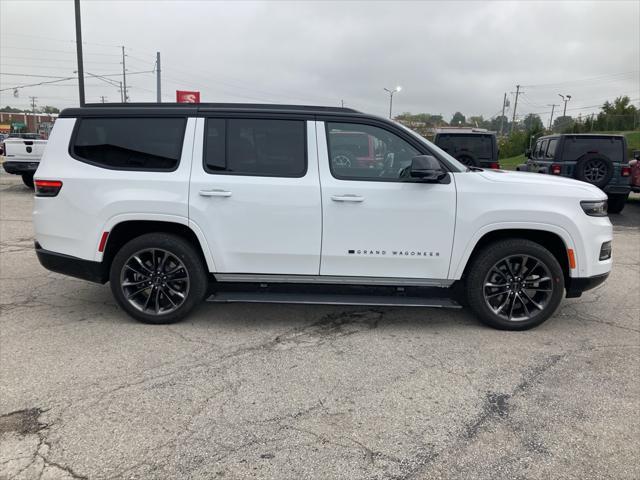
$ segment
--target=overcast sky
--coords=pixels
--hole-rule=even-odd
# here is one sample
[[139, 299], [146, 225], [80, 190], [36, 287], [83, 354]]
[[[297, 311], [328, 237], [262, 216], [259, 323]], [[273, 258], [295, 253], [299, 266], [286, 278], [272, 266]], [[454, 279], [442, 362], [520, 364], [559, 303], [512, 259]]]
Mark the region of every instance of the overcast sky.
[[[155, 77], [153, 73], [133, 74], [154, 69], [155, 51], [161, 51], [163, 101], [175, 101], [175, 89], [200, 90], [204, 102], [261, 102], [339, 105], [342, 99], [347, 106], [378, 115], [388, 115], [388, 96], [382, 89], [401, 85], [403, 90], [394, 96], [394, 114], [405, 111], [443, 114], [448, 121], [457, 109], [468, 115], [494, 116], [500, 112], [504, 93], [515, 91], [516, 83], [524, 86], [517, 114], [538, 113], [548, 119], [549, 104], [562, 103], [558, 93], [573, 95], [567, 111], [574, 116], [598, 110], [593, 107], [622, 94], [629, 95], [637, 106], [640, 97], [640, 1], [567, 2], [362, 2], [122, 1], [82, 0], [82, 21], [86, 71], [103, 76], [121, 73], [119, 44], [126, 46], [129, 94], [132, 101], [155, 101]], [[0, 89], [45, 81], [71, 76], [76, 69], [73, 1], [0, 0]], [[0, 92], [0, 105], [27, 107], [30, 96], [36, 96], [38, 105], [71, 106], [78, 104], [77, 81], [69, 81], [20, 89], [16, 99], [11, 89]], [[94, 78], [87, 78], [87, 102], [120, 100], [117, 88]]]

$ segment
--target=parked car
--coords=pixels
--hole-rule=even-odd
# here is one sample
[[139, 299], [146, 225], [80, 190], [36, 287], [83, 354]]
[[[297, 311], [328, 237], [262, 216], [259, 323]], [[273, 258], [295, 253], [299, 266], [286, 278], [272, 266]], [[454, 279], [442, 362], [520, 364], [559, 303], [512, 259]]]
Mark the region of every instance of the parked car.
[[48, 140], [32, 139], [24, 134], [12, 134], [2, 142], [0, 149], [5, 157], [5, 161], [1, 164], [7, 173], [21, 175], [24, 184], [29, 188], [33, 188], [33, 176], [36, 171]]
[[640, 193], [640, 150], [633, 150], [633, 158], [630, 162], [630, 174], [631, 180], [630, 183], [632, 192]]
[[625, 137], [621, 135], [587, 134], [564, 134], [546, 136], [538, 139], [533, 150], [526, 152], [527, 162], [518, 166], [516, 170], [547, 174], [574, 178], [594, 185], [606, 193], [608, 197], [608, 212], [616, 214], [623, 210], [630, 190], [630, 168], [626, 158], [627, 147]]
[[434, 143], [465, 165], [472, 167], [479, 167], [495, 169], [500, 169], [498, 158], [498, 147], [495, 133], [480, 129], [468, 129], [460, 130], [456, 129], [439, 131], [434, 138]]
[[[135, 319], [150, 323], [170, 323], [184, 318], [206, 295], [213, 302], [273, 302], [460, 307], [455, 298], [470, 306], [481, 321], [500, 329], [522, 330], [538, 325], [551, 316], [564, 296], [575, 297], [606, 280], [611, 268], [612, 225], [606, 215], [606, 195], [596, 187], [575, 180], [469, 168], [401, 124], [348, 109], [321, 107], [227, 104], [164, 104], [93, 106], [63, 110], [55, 125], [35, 179], [36, 194], [34, 212], [35, 250], [42, 265], [53, 271], [109, 285], [119, 305]], [[331, 160], [347, 140], [359, 145], [364, 135], [372, 136], [386, 159], [383, 170], [356, 165], [336, 167]]]

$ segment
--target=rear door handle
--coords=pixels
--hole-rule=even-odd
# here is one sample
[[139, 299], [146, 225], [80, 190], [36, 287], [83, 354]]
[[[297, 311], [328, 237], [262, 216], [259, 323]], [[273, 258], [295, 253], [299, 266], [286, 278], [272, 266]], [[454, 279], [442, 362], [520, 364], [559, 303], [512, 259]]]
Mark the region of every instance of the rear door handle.
[[343, 195], [335, 195], [331, 196], [331, 200], [338, 202], [362, 202], [364, 201], [364, 197], [358, 195], [350, 194], [347, 194]]
[[199, 195], [207, 197], [230, 197], [232, 194], [232, 192], [223, 190], [221, 189], [213, 189], [209, 190], [201, 190], [199, 191]]

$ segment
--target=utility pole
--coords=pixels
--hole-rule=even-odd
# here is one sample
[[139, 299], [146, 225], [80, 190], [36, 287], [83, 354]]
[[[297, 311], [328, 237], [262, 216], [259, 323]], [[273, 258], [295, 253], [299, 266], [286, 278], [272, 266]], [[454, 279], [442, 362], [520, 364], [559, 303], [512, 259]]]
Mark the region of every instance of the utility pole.
[[566, 116], [567, 102], [572, 98], [571, 95], [566, 95], [558, 94], [562, 99], [564, 103], [564, 107], [563, 116], [564, 118]]
[[126, 81], [126, 73], [125, 56], [126, 58], [125, 52], [125, 48], [126, 47], [122, 46], [122, 62], [123, 84], [123, 103], [126, 103], [128, 99]]
[[398, 86], [396, 88], [392, 90], [385, 88], [383, 89], [390, 95], [389, 114], [389, 118], [392, 119], [392, 109], [393, 95], [398, 92], [401, 91], [402, 87]]
[[121, 103], [124, 103], [124, 91], [122, 81], [119, 82], [119, 87], [121, 99]]
[[37, 130], [36, 113], [36, 103], [37, 97], [33, 96], [30, 96], [31, 103], [32, 107], [33, 127], [35, 133], [37, 133], [38, 128]]
[[157, 103], [161, 103], [162, 101], [161, 88], [161, 61], [160, 52], [156, 52], [156, 71], [157, 93]]
[[344, 108], [344, 100], [341, 100], [341, 108]]
[[516, 113], [518, 100], [519, 94], [523, 93], [525, 92], [520, 92], [520, 85], [517, 85], [517, 89], [515, 93], [515, 99], [513, 113], [512, 123], [510, 131], [510, 133], [512, 133], [515, 125]]
[[506, 105], [507, 101], [507, 94], [505, 91], [504, 95], [503, 102], [501, 119], [500, 124], [499, 134], [502, 135], [503, 129], [504, 118]]
[[555, 107], [560, 105], [552, 104], [547, 106], [552, 106], [552, 107], [551, 115], [549, 121], [549, 125], [548, 129], [551, 130], [552, 126], [552, 123]]
[[83, 64], [81, 23], [80, 0], [74, 0], [75, 10], [76, 43], [77, 63], [77, 67], [79, 91], [79, 103], [82, 108], [85, 104], [84, 71]]
[[104, 105], [106, 97], [104, 96], [99, 97], [101, 98], [101, 103], [103, 103]]

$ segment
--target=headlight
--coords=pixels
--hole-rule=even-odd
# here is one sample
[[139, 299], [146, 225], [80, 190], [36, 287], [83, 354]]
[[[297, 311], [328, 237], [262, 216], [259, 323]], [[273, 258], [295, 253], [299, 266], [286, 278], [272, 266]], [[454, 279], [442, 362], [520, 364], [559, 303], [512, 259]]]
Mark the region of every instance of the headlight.
[[602, 200], [600, 201], [581, 201], [580, 203], [583, 210], [587, 215], [591, 216], [602, 217], [607, 216], [607, 200]]

